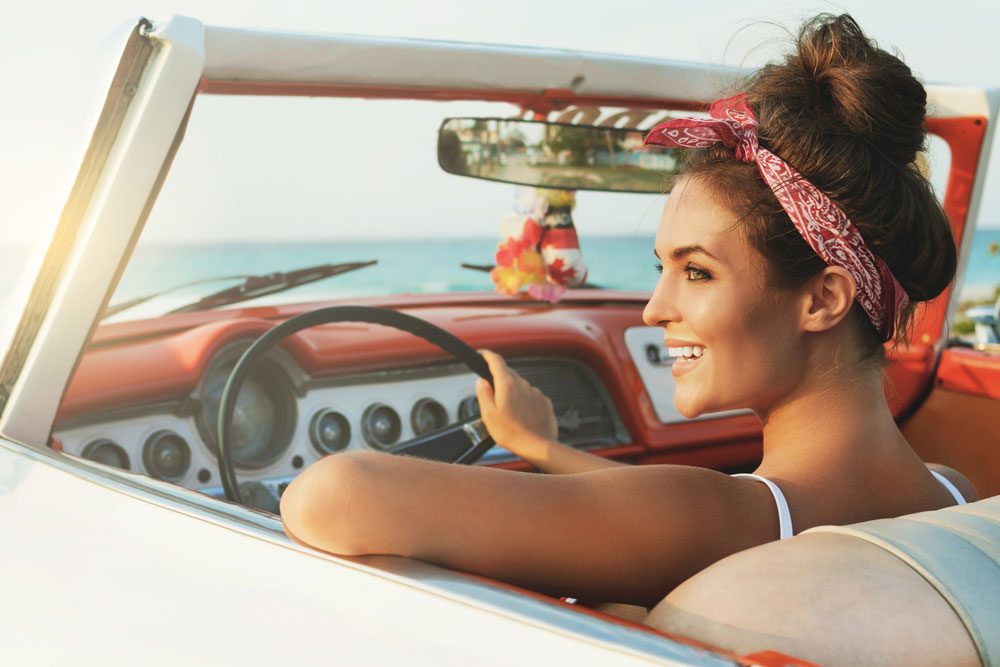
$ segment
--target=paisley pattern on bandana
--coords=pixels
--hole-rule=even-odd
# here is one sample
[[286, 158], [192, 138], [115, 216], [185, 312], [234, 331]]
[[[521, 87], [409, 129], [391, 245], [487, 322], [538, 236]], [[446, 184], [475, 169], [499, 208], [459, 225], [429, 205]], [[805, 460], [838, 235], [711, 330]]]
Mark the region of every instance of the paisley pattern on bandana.
[[803, 238], [825, 263], [841, 267], [850, 272], [857, 286], [857, 300], [885, 342], [893, 339], [896, 314], [910, 302], [905, 291], [882, 259], [871, 252], [860, 233], [845, 214], [834, 202], [778, 156], [759, 146], [757, 132], [758, 125], [755, 115], [746, 102], [744, 92], [733, 97], [717, 100], [710, 106], [708, 119], [688, 118], [671, 119], [652, 128], [643, 143], [678, 148], [704, 148], [720, 142], [733, 150], [737, 159], [743, 162], [756, 164], [761, 175]]

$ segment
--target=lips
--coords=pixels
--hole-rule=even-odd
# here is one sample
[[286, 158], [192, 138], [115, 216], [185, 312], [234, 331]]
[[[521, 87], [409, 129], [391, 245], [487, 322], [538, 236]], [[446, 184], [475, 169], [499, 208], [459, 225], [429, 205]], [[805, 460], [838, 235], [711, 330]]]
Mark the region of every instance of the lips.
[[702, 363], [704, 357], [704, 353], [702, 356], [692, 357], [676, 357], [671, 367], [672, 374], [675, 378], [680, 376], [689, 372]]

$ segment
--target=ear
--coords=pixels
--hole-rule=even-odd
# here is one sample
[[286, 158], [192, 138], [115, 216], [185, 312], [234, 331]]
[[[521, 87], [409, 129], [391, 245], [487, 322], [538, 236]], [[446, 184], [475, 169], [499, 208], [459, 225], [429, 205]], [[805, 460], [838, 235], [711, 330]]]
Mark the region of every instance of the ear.
[[830, 330], [842, 321], [850, 311], [853, 305], [857, 289], [854, 279], [848, 271], [838, 266], [827, 266], [816, 276], [808, 282], [804, 300], [801, 325], [804, 331], [820, 332]]

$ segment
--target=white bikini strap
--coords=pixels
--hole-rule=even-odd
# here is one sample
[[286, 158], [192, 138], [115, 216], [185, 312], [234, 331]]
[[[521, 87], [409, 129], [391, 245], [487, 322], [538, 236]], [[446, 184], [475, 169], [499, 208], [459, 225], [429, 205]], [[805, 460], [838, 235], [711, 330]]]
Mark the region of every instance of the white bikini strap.
[[951, 493], [958, 505], [964, 505], [966, 502], [960, 491], [956, 488], [954, 484], [943, 475], [933, 470], [930, 470], [931, 474]]
[[793, 536], [793, 528], [789, 508], [786, 500], [780, 489], [775, 483], [768, 479], [758, 475], [750, 473], [742, 473], [731, 475], [735, 477], [750, 478], [765, 483], [771, 492], [777, 506], [779, 521], [779, 539], [783, 540]]

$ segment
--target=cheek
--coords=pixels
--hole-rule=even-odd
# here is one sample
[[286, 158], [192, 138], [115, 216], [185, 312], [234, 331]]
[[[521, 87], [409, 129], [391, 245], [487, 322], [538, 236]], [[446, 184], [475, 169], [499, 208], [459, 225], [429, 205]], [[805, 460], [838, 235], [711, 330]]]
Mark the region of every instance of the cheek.
[[757, 310], [750, 305], [745, 294], [738, 290], [712, 289], [699, 290], [689, 289], [682, 306], [685, 318], [693, 333], [710, 348], [721, 347], [720, 352], [725, 351], [744, 336], [752, 331], [758, 321]]
[[794, 361], [788, 353], [791, 341], [788, 341], [787, 304], [762, 303], [759, 292], [734, 290], [710, 295], [690, 304], [688, 321], [694, 334], [705, 344], [710, 362], [707, 377], [684, 389], [693, 390], [689, 398], [699, 403], [698, 412], [749, 407], [783, 384], [783, 380]]

